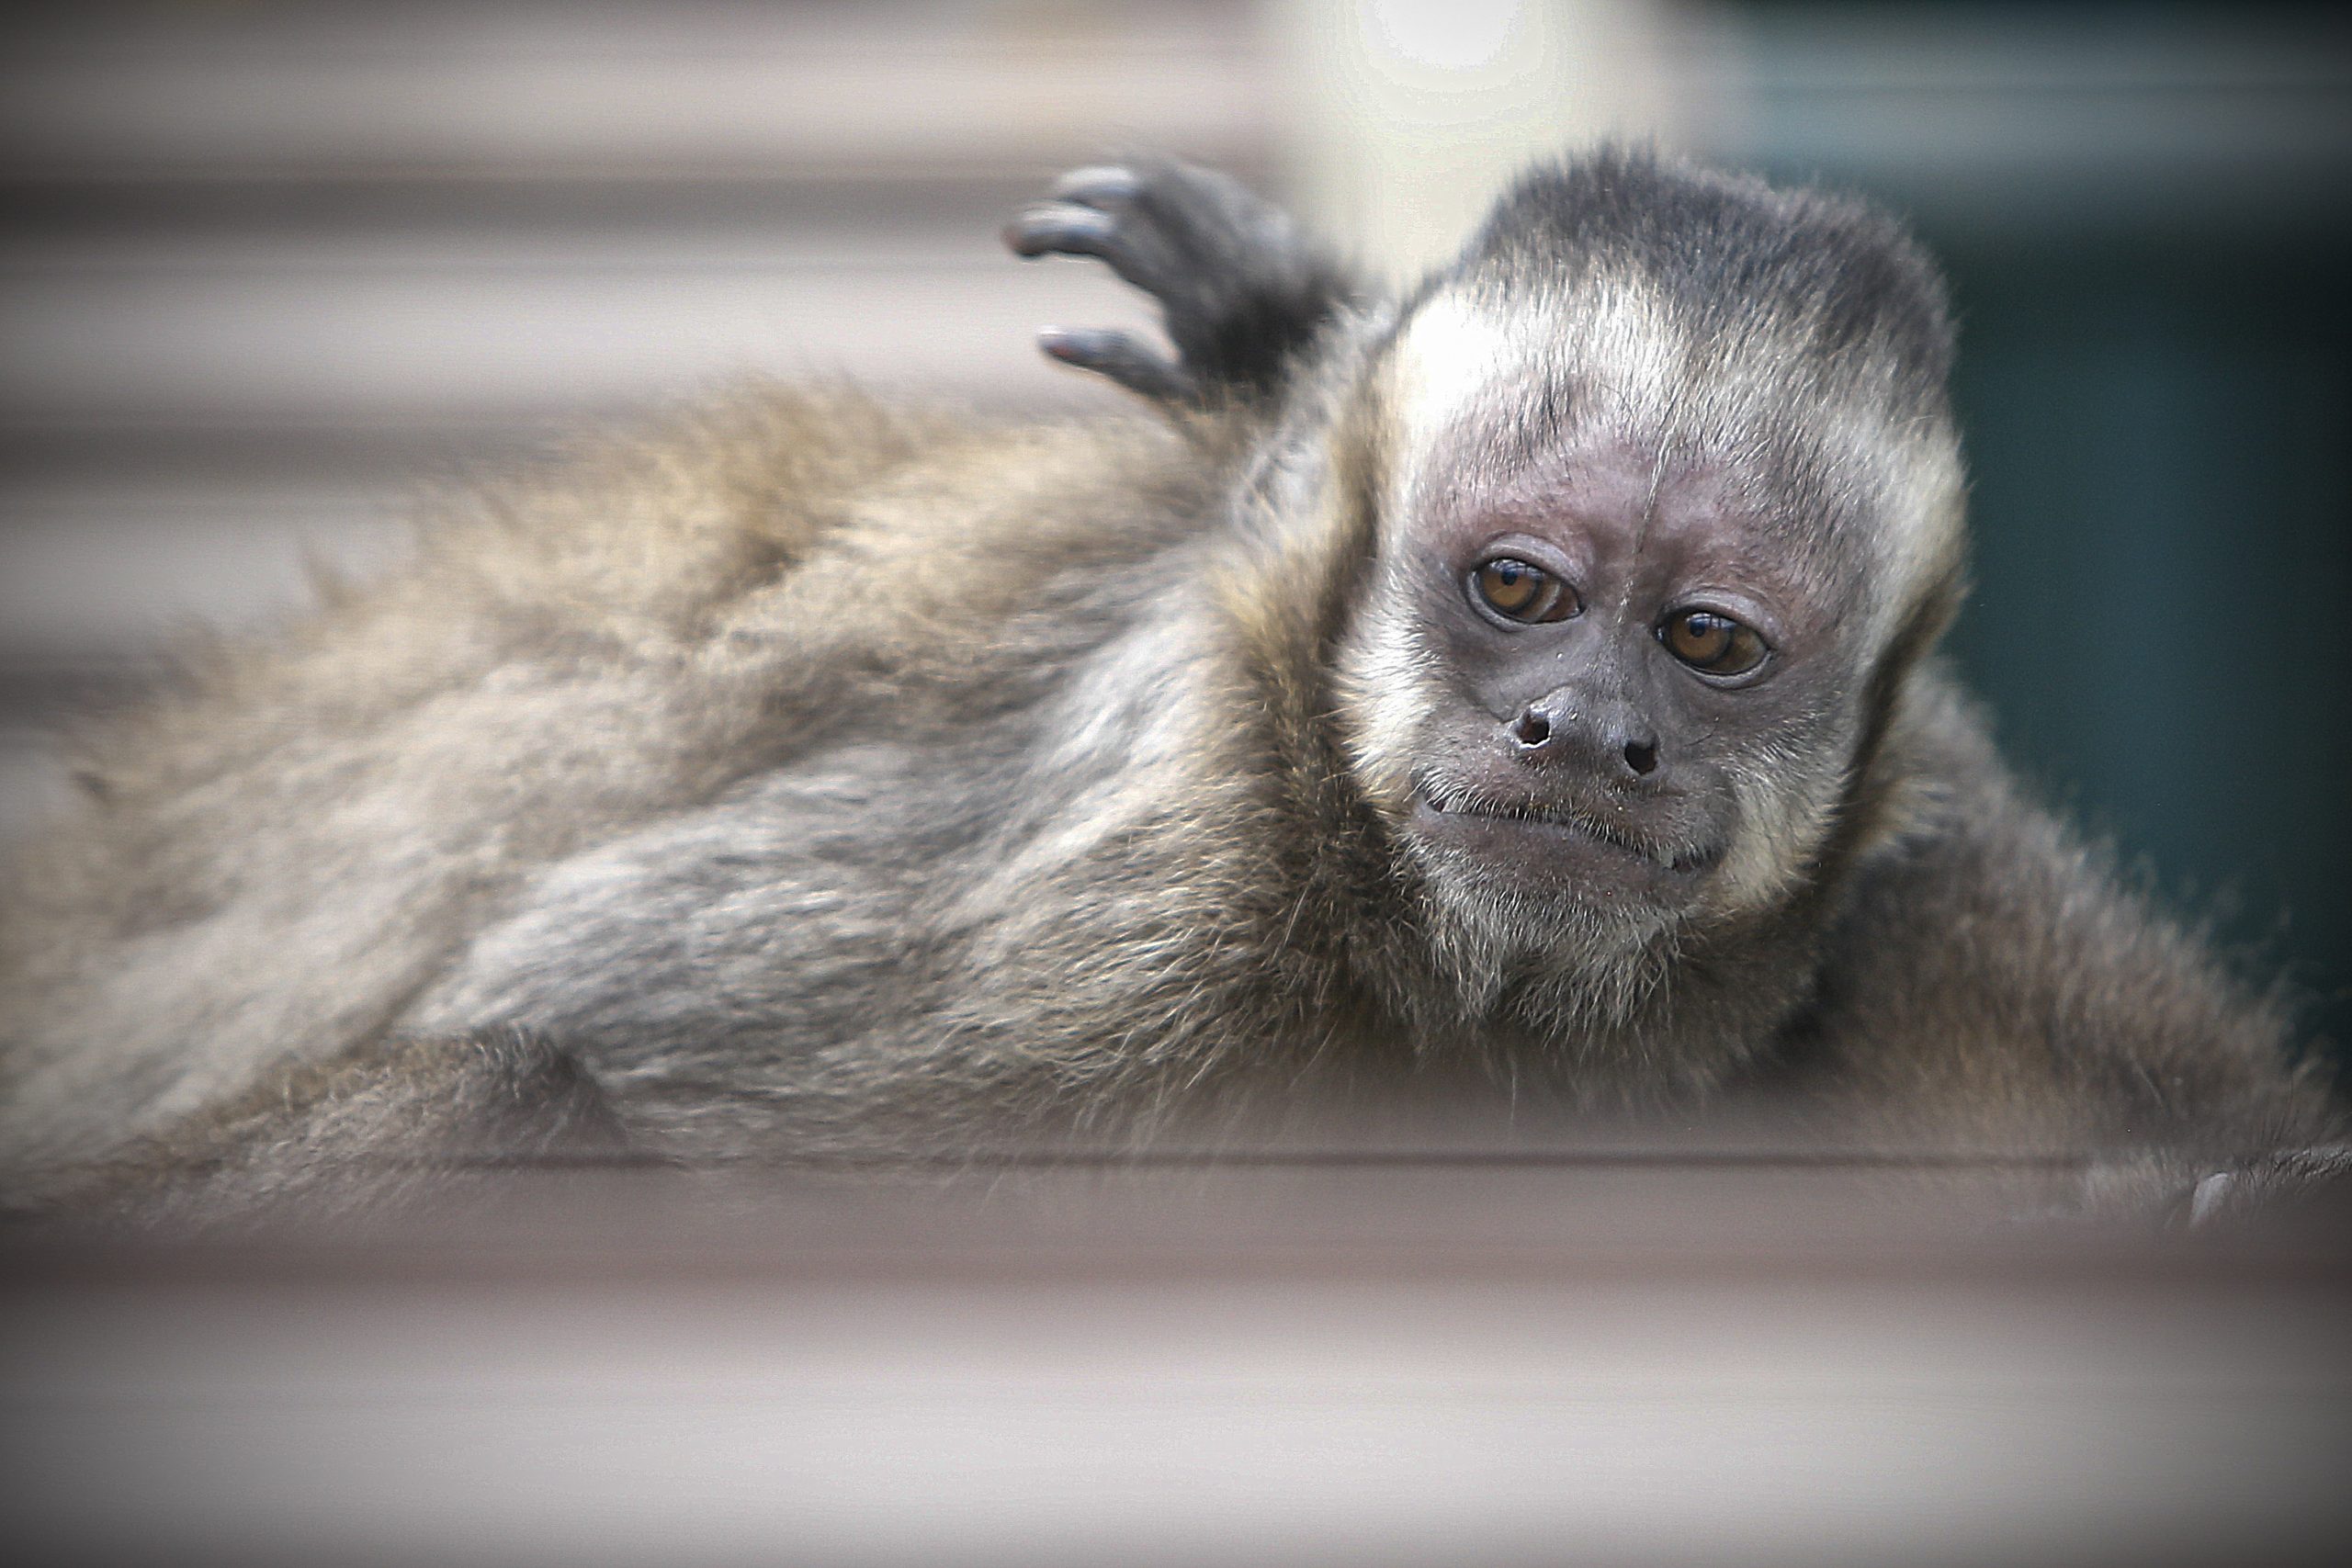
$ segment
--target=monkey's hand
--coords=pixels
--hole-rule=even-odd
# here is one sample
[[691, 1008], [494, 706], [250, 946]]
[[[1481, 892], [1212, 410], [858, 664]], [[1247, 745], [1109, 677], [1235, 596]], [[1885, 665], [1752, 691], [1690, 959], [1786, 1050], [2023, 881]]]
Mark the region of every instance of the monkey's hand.
[[1278, 390], [1295, 358], [1330, 318], [1360, 293], [1340, 267], [1307, 244], [1290, 217], [1222, 174], [1169, 159], [1142, 158], [1121, 164], [1081, 168], [1061, 177], [1046, 200], [1027, 207], [1003, 231], [1007, 244], [1023, 258], [1054, 254], [1097, 258], [1159, 303], [1174, 357], [1133, 335], [1113, 329], [1046, 329], [1039, 344], [1054, 359], [1102, 375], [1159, 402], [1198, 406], [1226, 396], [1264, 397]]
[[2190, 1227], [2206, 1227], [2256, 1217], [2312, 1215], [2352, 1218], [2352, 1145], [2337, 1145], [2283, 1151], [2206, 1175], [2198, 1180], [2180, 1204], [2178, 1218]]

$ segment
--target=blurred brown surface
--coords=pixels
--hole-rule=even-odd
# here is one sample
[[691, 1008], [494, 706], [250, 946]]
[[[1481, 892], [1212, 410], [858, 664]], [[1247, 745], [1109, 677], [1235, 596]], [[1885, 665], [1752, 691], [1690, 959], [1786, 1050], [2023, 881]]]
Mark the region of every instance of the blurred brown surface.
[[163, 1246], [15, 1237], [0, 1297], [0, 1503], [11, 1539], [53, 1562], [2135, 1562], [2326, 1561], [2352, 1539], [2352, 1274], [2339, 1233], [2287, 1227], [2199, 1236], [1996, 1219], [2011, 1174], [1742, 1156], [1454, 1150], [1106, 1168], [1013, 1166], [942, 1173], [695, 1176], [641, 1168], [504, 1172], [474, 1210], [395, 1226]]

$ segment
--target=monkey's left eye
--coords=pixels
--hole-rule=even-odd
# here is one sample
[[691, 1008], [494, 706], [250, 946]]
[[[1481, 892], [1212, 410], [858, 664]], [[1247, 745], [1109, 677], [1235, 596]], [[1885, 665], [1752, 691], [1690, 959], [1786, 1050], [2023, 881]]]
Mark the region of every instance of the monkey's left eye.
[[1657, 636], [1671, 654], [1691, 669], [1714, 676], [1738, 676], [1758, 669], [1770, 650], [1760, 635], [1742, 623], [1712, 611], [1690, 609], [1675, 613], [1658, 626]]
[[1500, 557], [1486, 561], [1472, 573], [1470, 586], [1475, 596], [1494, 613], [1514, 622], [1530, 623], [1557, 621], [1576, 613], [1578, 605], [1574, 594], [1559, 578], [1539, 567], [1518, 558]]

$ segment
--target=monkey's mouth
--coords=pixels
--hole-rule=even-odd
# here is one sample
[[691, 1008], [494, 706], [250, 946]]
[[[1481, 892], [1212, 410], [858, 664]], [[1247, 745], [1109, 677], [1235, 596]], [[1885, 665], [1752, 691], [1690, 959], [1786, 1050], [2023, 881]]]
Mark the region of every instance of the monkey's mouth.
[[1471, 848], [1499, 848], [1532, 835], [1567, 847], [1599, 851], [1651, 871], [1685, 878], [1704, 871], [1721, 858], [1720, 849], [1641, 836], [1569, 806], [1485, 792], [1433, 776], [1418, 779], [1414, 815], [1418, 822], [1453, 838], [1466, 832], [1484, 841]]

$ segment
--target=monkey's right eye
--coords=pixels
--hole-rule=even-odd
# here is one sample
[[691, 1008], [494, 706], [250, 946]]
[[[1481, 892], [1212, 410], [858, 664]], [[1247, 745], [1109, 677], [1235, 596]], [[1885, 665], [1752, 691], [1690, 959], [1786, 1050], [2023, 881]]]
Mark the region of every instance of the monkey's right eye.
[[1578, 606], [1575, 596], [1559, 578], [1539, 567], [1518, 558], [1498, 557], [1483, 563], [1472, 574], [1469, 586], [1476, 598], [1495, 614], [1512, 621], [1531, 624], [1559, 620], [1575, 614]]

